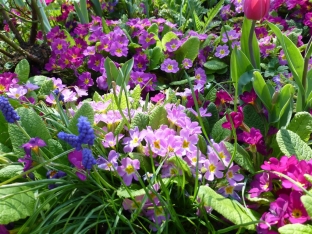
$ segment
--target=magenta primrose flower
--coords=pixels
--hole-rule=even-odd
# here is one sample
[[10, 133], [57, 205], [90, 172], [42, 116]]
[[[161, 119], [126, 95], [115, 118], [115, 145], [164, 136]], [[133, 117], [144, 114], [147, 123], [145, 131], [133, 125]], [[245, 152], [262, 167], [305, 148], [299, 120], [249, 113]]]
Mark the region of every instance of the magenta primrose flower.
[[76, 151], [70, 152], [68, 156], [68, 160], [74, 165], [77, 170], [76, 174], [79, 179], [84, 181], [85, 179], [86, 181], [85, 169], [82, 163], [83, 158], [82, 151], [74, 150]]
[[161, 65], [161, 70], [166, 72], [169, 73], [175, 73], [179, 71], [178, 62], [175, 60], [168, 58], [166, 59], [165, 59], [163, 63]]
[[140, 169], [140, 163], [138, 159], [136, 159], [132, 160], [132, 159], [127, 157], [122, 159], [121, 162], [122, 165], [117, 168], [117, 170], [118, 174], [122, 177], [126, 186], [132, 185], [131, 184], [133, 179], [138, 181], [138, 178], [136, 174], [136, 171]]
[[79, 74], [78, 80], [78, 84], [77, 84], [80, 88], [87, 89], [89, 88], [87, 87], [91, 87], [94, 83], [90, 72], [83, 72], [80, 76]]
[[222, 125], [223, 128], [230, 129], [230, 130], [232, 129], [232, 125], [231, 122], [233, 123], [233, 127], [236, 129], [242, 125], [243, 123], [244, 117], [242, 107], [238, 107], [238, 111], [236, 112], [234, 112], [234, 111], [229, 114], [226, 115], [227, 122], [224, 122]]

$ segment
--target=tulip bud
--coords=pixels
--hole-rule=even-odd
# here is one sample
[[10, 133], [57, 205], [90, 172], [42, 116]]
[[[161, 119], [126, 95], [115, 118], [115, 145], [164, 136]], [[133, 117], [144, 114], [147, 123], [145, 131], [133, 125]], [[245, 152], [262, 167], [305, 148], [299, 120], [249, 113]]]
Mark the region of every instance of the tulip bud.
[[244, 13], [247, 19], [254, 20], [260, 20], [267, 14], [268, 14], [270, 6], [270, 0], [245, 0], [244, 3]]

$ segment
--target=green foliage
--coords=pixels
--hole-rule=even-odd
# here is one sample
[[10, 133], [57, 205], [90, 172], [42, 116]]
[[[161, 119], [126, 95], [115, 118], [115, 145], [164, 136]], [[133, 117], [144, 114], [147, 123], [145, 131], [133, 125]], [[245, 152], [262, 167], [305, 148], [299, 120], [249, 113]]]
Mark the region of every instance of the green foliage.
[[253, 127], [260, 130], [263, 136], [265, 132], [264, 120], [262, 116], [260, 116], [252, 105], [246, 105], [243, 109], [244, 117], [244, 121], [247, 126], [251, 128], [252, 127]]
[[312, 197], [308, 195], [304, 195], [300, 197], [301, 202], [303, 203], [304, 207], [306, 210], [309, 216], [312, 217]]
[[54, 85], [52, 80], [45, 80], [42, 84], [39, 90], [38, 94], [41, 95], [49, 95], [54, 89]]
[[83, 104], [80, 108], [75, 114], [73, 118], [71, 120], [69, 124], [68, 128], [73, 134], [78, 135], [78, 130], [77, 126], [78, 122], [78, 118], [81, 116], [83, 116], [87, 117], [92, 126], [94, 122], [94, 113], [93, 109], [89, 103], [83, 103]]
[[80, 7], [77, 2], [74, 2], [75, 9], [81, 23], [84, 24], [89, 23], [89, 17], [88, 13], [87, 4], [86, 0], [80, 0]]
[[[234, 162], [236, 163], [248, 171], [253, 174], [255, 173], [254, 165], [253, 164], [250, 156], [244, 148], [237, 144], [236, 145], [236, 152], [234, 156]], [[233, 155], [234, 153], [234, 147], [231, 143], [227, 142], [224, 142], [225, 145], [230, 154]]]
[[135, 128], [137, 126], [141, 132], [142, 129], [144, 129], [148, 126], [149, 120], [149, 116], [142, 113], [137, 113], [131, 121], [131, 128]]
[[161, 41], [163, 49], [165, 50], [166, 46], [166, 43], [170, 42], [172, 39], [178, 39], [177, 35], [173, 32], [170, 31], [168, 32], [163, 36]]
[[6, 166], [1, 169], [0, 170], [0, 182], [4, 181], [13, 177], [16, 176], [20, 175], [23, 171], [23, 166], [19, 165], [10, 165]]
[[223, 6], [224, 2], [224, 0], [220, 0], [213, 8], [209, 9], [207, 13], [207, 18], [205, 15], [204, 17], [204, 21], [203, 30], [200, 32], [204, 33], [208, 30], [207, 29], [212, 22], [212, 21], [217, 15]]
[[230, 136], [231, 132], [229, 129], [226, 129], [222, 127], [222, 124], [227, 121], [225, 116], [222, 119], [218, 120], [215, 124], [212, 129], [211, 136], [214, 141], [218, 143], [225, 139], [226, 137]]
[[169, 122], [167, 118], [167, 113], [166, 109], [162, 106], [156, 106], [151, 113], [149, 117], [149, 126], [151, 126], [154, 130], [159, 128], [160, 125], [169, 125]]
[[24, 186], [16, 186], [18, 187], [6, 188], [0, 188], [0, 224], [7, 224], [12, 222], [17, 221], [33, 214], [36, 200], [32, 191], [29, 191], [30, 187]]
[[25, 84], [27, 81], [29, 77], [30, 70], [30, 66], [27, 60], [26, 59], [22, 59], [17, 65], [14, 72], [17, 74], [19, 81], [20, 84]]
[[216, 71], [221, 70], [228, 67], [228, 65], [224, 62], [221, 61], [217, 59], [213, 59], [208, 61], [204, 64], [204, 68], [205, 67], [211, 70]]
[[306, 112], [299, 112], [295, 114], [290, 123], [287, 127], [287, 129], [295, 133], [304, 141], [308, 141], [312, 132], [312, 117], [310, 113]]
[[205, 139], [202, 135], [198, 135], [198, 142], [197, 144], [201, 152], [205, 155], [207, 154], [207, 143]]
[[17, 157], [22, 157], [24, 154], [25, 153], [22, 147], [21, 149], [21, 146], [27, 142], [28, 142], [29, 139], [23, 134], [17, 125], [11, 124], [8, 126], [8, 130], [12, 144], [12, 147], [14, 152]]
[[308, 160], [312, 159], [312, 151], [310, 147], [303, 141], [300, 138], [297, 134], [289, 130], [284, 129], [280, 129], [277, 134], [276, 137], [277, 142], [281, 150], [286, 156], [291, 156], [295, 154], [299, 161], [300, 160]]
[[0, 135], [0, 143], [4, 144], [5, 145], [10, 146], [11, 144], [11, 142], [9, 138], [8, 128], [8, 124], [3, 115], [1, 111], [0, 114], [0, 130], [1, 128]]
[[161, 61], [163, 60], [164, 56], [164, 55], [160, 47], [157, 46], [152, 49], [148, 51], [150, 51], [149, 62], [150, 62], [149, 65], [149, 69], [152, 70], [156, 69], [158, 68]]
[[187, 58], [193, 61], [194, 61], [197, 56], [199, 52], [199, 48], [200, 42], [198, 38], [199, 37], [193, 37], [193, 36], [189, 38], [183, 44], [176, 52], [175, 50], [175, 57], [179, 64], [181, 64], [183, 60], [183, 59]]
[[[247, 213], [247, 208], [244, 209], [240, 206], [234, 201], [224, 197], [223, 196], [218, 194], [211, 188], [207, 186], [200, 186], [198, 194], [198, 196], [205, 206], [208, 206], [212, 208], [219, 213], [224, 217], [232, 222], [237, 225], [242, 225], [249, 222], [252, 222], [253, 220]], [[244, 226], [248, 230], [255, 230], [255, 225], [249, 224], [251, 225]]]
[[132, 104], [132, 108], [135, 109], [137, 109], [139, 105], [139, 102], [141, 98], [141, 94], [142, 90], [140, 86], [141, 85], [137, 85], [133, 90], [131, 94], [131, 96], [133, 100], [131, 104]]
[[287, 225], [280, 227], [278, 230], [280, 234], [308, 234], [312, 233], [312, 227], [311, 225], [295, 224], [287, 224]]
[[[249, 61], [251, 61], [250, 53], [248, 43], [250, 31], [252, 23], [253, 22], [245, 17], [243, 23], [241, 38], [241, 48], [242, 52], [246, 55]], [[260, 69], [260, 51], [257, 38], [255, 32], [251, 32], [253, 33], [252, 47], [254, 54], [256, 65], [255, 69]]]
[[48, 130], [46, 125], [38, 114], [32, 109], [24, 108], [25, 107], [21, 107], [15, 110], [17, 111], [17, 112], [20, 117], [21, 125], [25, 130], [30, 137], [38, 137], [43, 140], [47, 143], [50, 138], [51, 140], [51, 136]]
[[270, 111], [272, 107], [272, 100], [269, 89], [262, 76], [260, 72], [256, 71], [252, 74], [254, 75], [253, 83], [253, 87], [257, 95], [268, 110]]

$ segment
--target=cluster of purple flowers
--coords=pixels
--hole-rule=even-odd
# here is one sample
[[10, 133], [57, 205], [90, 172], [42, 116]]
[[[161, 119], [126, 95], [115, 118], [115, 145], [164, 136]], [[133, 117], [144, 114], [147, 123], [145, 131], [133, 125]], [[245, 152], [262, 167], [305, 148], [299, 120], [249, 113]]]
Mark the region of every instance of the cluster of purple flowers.
[[17, 113], [11, 105], [8, 99], [2, 96], [0, 96], [0, 110], [2, 113], [4, 117], [8, 123], [13, 123], [20, 119], [20, 118]]
[[[272, 231], [289, 223], [304, 223], [310, 219], [310, 218], [300, 199], [300, 197], [304, 194], [302, 190], [297, 184], [307, 190], [311, 189], [312, 185], [304, 176], [304, 174], [312, 174], [312, 161], [299, 160], [294, 156], [288, 157], [283, 155], [280, 159], [274, 158], [270, 158], [269, 161], [265, 161], [261, 168], [266, 171], [256, 175], [251, 184], [251, 188], [249, 192], [251, 198], [257, 197], [261, 197], [262, 194], [269, 193], [273, 194], [275, 200], [270, 203], [268, 212], [263, 213], [261, 220], [266, 222], [260, 223], [257, 227], [258, 232], [265, 233], [271, 228], [271, 233], [276, 233], [278, 232]], [[281, 173], [296, 182], [294, 183], [284, 177], [280, 176]]]
[[[66, 142], [73, 147], [79, 152], [78, 155], [82, 150], [82, 159], [80, 160], [81, 166], [78, 167], [79, 170], [82, 165], [82, 168], [86, 170], [90, 170], [96, 163], [91, 150], [87, 148], [82, 148], [82, 145], [87, 144], [90, 148], [94, 143], [95, 138], [94, 131], [87, 118], [88, 117], [80, 116], [78, 119], [78, 124], [77, 124], [79, 135], [70, 134], [63, 132], [59, 132], [58, 134], [58, 138], [65, 141]], [[77, 167], [75, 163], [72, 163], [73, 165]], [[73, 157], [77, 157], [75, 153]]]

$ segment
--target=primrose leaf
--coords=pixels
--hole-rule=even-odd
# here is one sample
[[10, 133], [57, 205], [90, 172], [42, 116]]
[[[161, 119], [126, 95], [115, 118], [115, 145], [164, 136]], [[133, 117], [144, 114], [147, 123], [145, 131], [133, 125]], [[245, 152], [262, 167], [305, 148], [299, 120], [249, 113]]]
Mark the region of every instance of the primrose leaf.
[[17, 186], [19, 187], [4, 188], [0, 188], [0, 224], [6, 224], [17, 221], [21, 219], [25, 218], [33, 214], [36, 200], [34, 196], [34, 191], [29, 191], [25, 192], [25, 190], [29, 190], [31, 187], [23, 186]]
[[277, 134], [276, 137], [277, 142], [282, 152], [287, 156], [296, 155], [296, 157], [300, 160], [308, 160], [312, 159], [312, 151], [310, 147], [303, 141], [300, 138], [297, 134], [289, 130], [284, 129], [280, 129]]
[[[204, 203], [204, 206], [206, 206], [210, 207], [232, 222], [237, 225], [239, 225], [253, 221], [251, 217], [246, 212], [247, 208], [245, 209], [244, 209], [236, 203], [236, 201], [226, 198], [221, 195], [217, 194], [213, 189], [207, 186], [200, 186], [198, 194], [200, 201]], [[251, 224], [243, 227], [247, 229], [248, 230], [255, 230], [255, 225]]]

